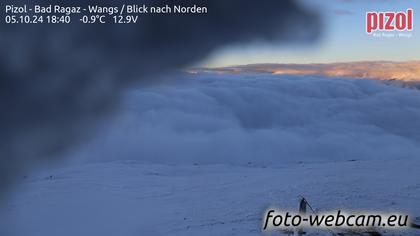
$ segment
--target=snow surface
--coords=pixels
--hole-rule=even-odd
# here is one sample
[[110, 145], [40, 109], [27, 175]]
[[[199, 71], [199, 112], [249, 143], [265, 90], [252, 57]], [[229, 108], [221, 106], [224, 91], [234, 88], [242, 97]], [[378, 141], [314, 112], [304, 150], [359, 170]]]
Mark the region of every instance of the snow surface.
[[[306, 76], [199, 74], [181, 76], [163, 85], [136, 89], [129, 92], [118, 116], [108, 122], [92, 141], [69, 154], [69, 163], [28, 173], [20, 182], [19, 187], [3, 202], [0, 225], [0, 235], [63, 236], [86, 235], [261, 235], [261, 218], [268, 207], [297, 210], [299, 194], [305, 196], [312, 205], [320, 210], [368, 210], [405, 213], [420, 217], [420, 172], [419, 168], [420, 134], [420, 94], [418, 90], [386, 84], [380, 81]], [[387, 232], [387, 235], [412, 235], [417, 232]]]

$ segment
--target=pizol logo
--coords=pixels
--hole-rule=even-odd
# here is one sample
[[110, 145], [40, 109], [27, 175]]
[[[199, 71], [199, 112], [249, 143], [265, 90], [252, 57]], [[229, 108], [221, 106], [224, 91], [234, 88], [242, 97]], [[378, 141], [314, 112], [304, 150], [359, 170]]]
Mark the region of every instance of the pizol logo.
[[376, 31], [386, 32], [395, 31], [413, 31], [413, 9], [407, 9], [406, 12], [366, 12], [366, 32], [369, 34]]

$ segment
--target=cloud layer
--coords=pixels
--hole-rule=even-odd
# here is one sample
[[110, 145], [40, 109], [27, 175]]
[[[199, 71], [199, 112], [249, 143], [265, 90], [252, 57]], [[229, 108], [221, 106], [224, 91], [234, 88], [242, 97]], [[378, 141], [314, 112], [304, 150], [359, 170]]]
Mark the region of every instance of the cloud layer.
[[420, 151], [420, 122], [420, 92], [416, 90], [387, 85], [379, 81], [351, 79], [327, 78], [316, 76], [255, 75], [249, 74], [234, 75], [225, 74], [200, 73], [193, 75], [178, 75], [178, 78], [171, 78], [176, 84], [134, 90], [127, 94], [122, 116], [103, 129], [97, 140], [74, 154], [86, 160], [96, 160], [135, 159], [148, 162], [181, 164], [226, 163], [244, 165], [280, 165], [287, 163], [335, 161], [415, 157]]

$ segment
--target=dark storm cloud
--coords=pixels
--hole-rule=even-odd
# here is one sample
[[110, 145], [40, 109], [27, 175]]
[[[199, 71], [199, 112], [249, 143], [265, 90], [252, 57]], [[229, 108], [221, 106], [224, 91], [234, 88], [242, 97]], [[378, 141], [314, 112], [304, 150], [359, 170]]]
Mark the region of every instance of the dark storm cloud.
[[[220, 46], [231, 43], [239, 43], [255, 40], [278, 42], [298, 39], [311, 40], [318, 34], [319, 24], [317, 16], [299, 7], [294, 0], [277, 0], [253, 1], [249, 0], [213, 1], [149, 1], [154, 5], [175, 4], [208, 6], [208, 15], [149, 15], [141, 17], [141, 23], [134, 25], [82, 25], [75, 23], [68, 25], [2, 25], [0, 29], [0, 101], [2, 113], [0, 117], [1, 130], [0, 159], [1, 187], [6, 186], [24, 166], [31, 166], [33, 160], [55, 157], [73, 145], [82, 141], [81, 134], [89, 133], [99, 118], [110, 112], [121, 91], [134, 82], [152, 82], [153, 75], [195, 63]], [[64, 5], [83, 5], [99, 3], [103, 5], [121, 5], [121, 1], [59, 1]], [[26, 1], [2, 1], [2, 10], [5, 4], [20, 5]], [[25, 3], [52, 4], [52, 1], [27, 1]]]

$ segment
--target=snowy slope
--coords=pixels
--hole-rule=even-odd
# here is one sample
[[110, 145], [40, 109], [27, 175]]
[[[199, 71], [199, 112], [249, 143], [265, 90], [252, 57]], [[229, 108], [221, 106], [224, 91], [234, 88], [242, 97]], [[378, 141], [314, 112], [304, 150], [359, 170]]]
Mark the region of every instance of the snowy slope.
[[260, 235], [261, 218], [267, 207], [274, 206], [281, 208], [297, 210], [298, 195], [303, 195], [317, 208], [321, 210], [348, 209], [353, 210], [401, 211], [416, 216], [420, 216], [420, 192], [418, 160], [410, 160], [335, 162], [331, 163], [294, 165], [275, 168], [240, 167], [222, 165], [198, 166], [176, 166], [143, 164], [134, 162], [116, 162], [86, 165], [51, 171], [52, 179], [47, 175], [33, 176], [25, 180], [14, 197], [8, 201], [6, 214], [10, 223], [14, 222], [16, 235], [48, 236], [53, 235], [69, 236], [82, 235]]
[[[21, 179], [19, 187], [3, 202], [0, 223], [0, 235], [63, 236], [86, 235], [92, 236], [135, 235], [261, 235], [261, 218], [265, 210], [271, 206], [296, 210], [299, 195], [305, 196], [312, 205], [320, 210], [362, 210], [397, 211], [420, 217], [420, 171], [418, 167], [420, 148], [420, 94], [418, 90], [385, 84], [379, 81], [299, 76], [255, 75], [229, 75], [206, 74], [200, 75], [181, 76], [162, 86], [137, 89], [128, 93], [119, 115], [108, 121], [93, 140], [69, 154], [69, 163], [28, 173]], [[387, 232], [387, 235], [416, 235], [420, 232]]]

